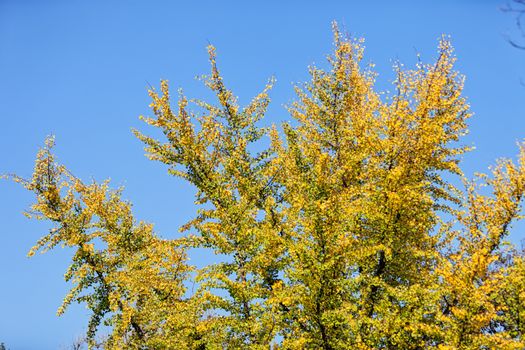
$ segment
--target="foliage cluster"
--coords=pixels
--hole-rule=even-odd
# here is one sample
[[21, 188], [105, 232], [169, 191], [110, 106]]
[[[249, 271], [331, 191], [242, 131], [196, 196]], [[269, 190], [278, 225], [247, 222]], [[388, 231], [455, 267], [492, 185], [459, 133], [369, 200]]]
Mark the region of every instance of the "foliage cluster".
[[[162, 141], [134, 130], [135, 135], [144, 142], [149, 158], [165, 164], [169, 173], [195, 186], [196, 217], [181, 228], [180, 238], [166, 240], [155, 233], [152, 225], [134, 218], [130, 203], [121, 199], [121, 190], [111, 190], [108, 183], [84, 183], [55, 160], [52, 138], [38, 154], [32, 179], [12, 177], [37, 196], [28, 216], [51, 221], [54, 227], [30, 250], [30, 255], [62, 245], [75, 250], [65, 278], [74, 285], [58, 312], [62, 313], [71, 302], [85, 303], [92, 312], [88, 330], [91, 347], [141, 349], [523, 349], [525, 345], [525, 256], [506, 241], [512, 222], [520, 217], [522, 197], [525, 191], [525, 146], [520, 145], [518, 161], [500, 160], [488, 174], [479, 174], [472, 181], [464, 178], [460, 165], [461, 156], [469, 149], [459, 142], [466, 131], [470, 110], [462, 94], [463, 78], [452, 68], [455, 60], [449, 41], [441, 40], [436, 61], [409, 69], [396, 65], [395, 94], [379, 94], [374, 87], [376, 74], [362, 63], [363, 43], [347, 38], [334, 25], [335, 51], [329, 58], [330, 69], [310, 67], [311, 82], [296, 88], [297, 99], [288, 109], [295, 122], [266, 128], [258, 126], [268, 107], [271, 83], [245, 107], [240, 107], [232, 91], [225, 86], [217, 65], [214, 47], [209, 47], [211, 73], [204, 83], [216, 94], [216, 103], [188, 99], [180, 92], [177, 103], [172, 105], [167, 81], [161, 82], [160, 91], [150, 90], [153, 117], [142, 119], [163, 133]], [[188, 253], [194, 248], [207, 248], [216, 254], [217, 262], [200, 269], [188, 263]], [[101, 324], [110, 326], [111, 331], [98, 346], [94, 339]], [[260, 140], [266, 136], [270, 140], [266, 148]], [[197, 288], [191, 292], [187, 288], [193, 283]]]

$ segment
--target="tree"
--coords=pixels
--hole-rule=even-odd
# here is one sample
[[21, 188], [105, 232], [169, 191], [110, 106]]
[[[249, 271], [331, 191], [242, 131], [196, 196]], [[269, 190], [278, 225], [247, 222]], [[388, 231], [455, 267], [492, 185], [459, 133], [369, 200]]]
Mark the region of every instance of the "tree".
[[[513, 0], [501, 9], [505, 12], [511, 13], [515, 15], [515, 23], [521, 37], [525, 37], [525, 29], [523, 26], [523, 18], [525, 14], [525, 0]], [[525, 44], [516, 39], [508, 38], [508, 42], [514, 47], [520, 49], [525, 49]]]
[[[151, 90], [153, 117], [143, 119], [149, 125], [164, 132], [163, 141], [134, 130], [136, 136], [145, 143], [149, 158], [165, 164], [169, 174], [186, 180], [196, 188], [196, 204], [200, 206], [195, 218], [182, 227], [180, 239], [161, 239], [150, 224], [134, 219], [130, 203], [121, 199], [121, 190], [111, 190], [108, 182], [85, 184], [56, 161], [51, 138], [38, 154], [32, 179], [11, 176], [37, 196], [28, 215], [53, 222], [55, 226], [28, 253], [49, 250], [60, 244], [76, 250], [65, 278], [74, 285], [59, 311], [60, 315], [72, 301], [86, 303], [92, 313], [87, 335], [91, 347], [145, 349], [265, 349], [270, 348], [295, 349], [522, 349], [525, 345], [525, 255], [505, 240], [513, 221], [520, 218], [522, 197], [525, 191], [525, 145], [519, 145], [518, 163], [502, 159], [490, 172], [469, 180], [464, 178], [459, 159], [469, 148], [460, 144], [470, 112], [462, 93], [463, 79], [453, 68], [455, 60], [450, 43], [444, 38], [440, 41], [437, 60], [432, 64], [419, 63], [414, 70], [395, 65], [394, 95], [381, 94], [374, 89], [375, 72], [362, 65], [363, 50], [361, 42], [344, 37], [334, 24], [334, 52], [329, 58], [330, 69], [310, 67], [311, 82], [296, 88], [297, 98], [289, 110], [296, 122], [267, 128], [258, 126], [266, 112], [272, 82], [244, 108], [240, 106], [218, 70], [214, 47], [209, 47], [211, 74], [204, 83], [216, 94], [216, 104], [196, 100], [192, 111], [187, 98], [180, 92], [176, 106], [172, 106], [167, 81], [161, 81], [160, 91]], [[200, 269], [188, 263], [187, 254], [191, 247], [209, 248], [216, 254], [218, 262]], [[100, 345], [93, 340], [102, 321], [112, 329]], [[189, 283], [197, 285], [194, 294], [186, 290]], [[453, 184], [463, 179], [464, 190]], [[260, 140], [269, 137], [269, 146]]]

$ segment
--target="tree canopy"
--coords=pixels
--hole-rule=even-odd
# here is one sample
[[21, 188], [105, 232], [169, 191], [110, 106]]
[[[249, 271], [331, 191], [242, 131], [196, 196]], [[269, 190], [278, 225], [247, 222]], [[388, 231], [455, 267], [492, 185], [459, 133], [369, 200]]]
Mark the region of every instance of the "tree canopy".
[[[506, 240], [513, 222], [521, 218], [522, 197], [525, 192], [525, 145], [520, 143], [518, 161], [501, 160], [488, 172], [467, 180], [461, 169], [461, 156], [470, 149], [461, 143], [471, 113], [462, 92], [464, 78], [454, 70], [455, 57], [450, 43], [445, 37], [439, 42], [437, 59], [431, 64], [418, 63], [412, 70], [395, 64], [394, 93], [377, 92], [373, 67], [362, 64], [363, 42], [344, 36], [334, 24], [334, 51], [329, 57], [329, 69], [311, 66], [309, 82], [296, 87], [296, 99], [288, 108], [294, 122], [266, 127], [261, 125], [270, 101], [269, 94], [273, 81], [246, 106], [240, 106], [233, 92], [226, 86], [218, 68], [214, 47], [208, 47], [211, 71], [204, 84], [217, 96], [214, 102], [188, 99], [181, 91], [173, 104], [167, 82], [162, 80], [159, 90], [150, 89], [152, 116], [141, 118], [150, 126], [163, 132], [161, 140], [134, 129], [134, 133], [145, 145], [148, 157], [164, 164], [169, 174], [183, 179], [195, 187], [195, 203], [198, 209], [193, 219], [180, 228], [181, 236], [168, 240], [155, 232], [152, 224], [134, 218], [131, 204], [121, 198], [122, 189], [112, 190], [108, 181], [84, 183], [55, 159], [52, 137], [38, 153], [32, 178], [11, 177], [37, 196], [28, 216], [53, 222], [53, 227], [28, 253], [44, 252], [61, 245], [75, 250], [65, 277], [73, 286], [57, 313], [61, 314], [71, 302], [85, 303], [91, 311], [87, 337], [91, 348], [120, 349], [519, 349], [525, 348], [525, 254]], [[216, 262], [200, 269], [189, 263], [190, 248], [207, 248], [215, 254]], [[109, 326], [109, 333], [97, 338], [101, 325]]]

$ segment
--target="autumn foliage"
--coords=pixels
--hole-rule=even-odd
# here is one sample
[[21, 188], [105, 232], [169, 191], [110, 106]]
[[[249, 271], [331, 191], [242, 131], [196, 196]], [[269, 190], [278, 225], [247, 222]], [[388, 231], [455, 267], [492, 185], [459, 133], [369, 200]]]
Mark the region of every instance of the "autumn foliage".
[[[59, 310], [60, 315], [71, 302], [85, 303], [92, 312], [88, 328], [89, 346], [112, 349], [524, 349], [525, 345], [525, 261], [523, 253], [506, 241], [512, 222], [520, 218], [522, 197], [525, 192], [525, 147], [520, 145], [517, 163], [502, 159], [489, 172], [468, 181], [461, 171], [460, 158], [469, 149], [460, 143], [471, 112], [462, 94], [462, 77], [452, 68], [455, 60], [449, 41], [440, 40], [437, 61], [410, 69], [395, 65], [394, 93], [380, 93], [374, 87], [376, 73], [362, 63], [363, 43], [344, 37], [334, 25], [335, 51], [329, 58], [329, 70], [310, 67], [311, 81], [296, 88], [297, 97], [288, 110], [295, 121], [272, 127], [260, 127], [270, 101], [271, 83], [245, 107], [239, 106], [233, 92], [226, 87], [216, 64], [215, 48], [209, 47], [211, 73], [204, 83], [216, 94], [216, 101], [188, 100], [181, 92], [173, 104], [166, 80], [161, 82], [160, 90], [150, 89], [152, 117], [143, 118], [148, 125], [163, 132], [163, 139], [151, 138], [141, 131], [133, 131], [145, 145], [148, 157], [164, 164], [169, 174], [184, 179], [196, 188], [195, 203], [199, 208], [192, 220], [182, 227], [178, 239], [165, 239], [154, 232], [153, 225], [133, 218], [130, 203], [121, 199], [121, 190], [112, 190], [107, 183], [84, 183], [55, 160], [52, 138], [38, 154], [32, 179], [12, 177], [37, 196], [28, 215], [53, 222], [53, 228], [30, 250], [30, 255], [62, 245], [75, 250], [65, 277], [73, 286]], [[193, 248], [206, 248], [215, 254], [215, 262], [201, 269], [191, 265], [187, 259]], [[110, 333], [95, 337], [102, 324], [109, 325]]]

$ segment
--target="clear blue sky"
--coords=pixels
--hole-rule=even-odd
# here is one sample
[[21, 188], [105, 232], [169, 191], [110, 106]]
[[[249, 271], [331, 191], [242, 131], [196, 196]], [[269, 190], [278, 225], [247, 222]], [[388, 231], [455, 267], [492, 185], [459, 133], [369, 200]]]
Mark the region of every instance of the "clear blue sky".
[[[502, 36], [513, 29], [513, 18], [499, 10], [505, 0], [323, 1], [94, 1], [0, 0], [0, 173], [15, 172], [24, 176], [30, 176], [35, 154], [47, 134], [56, 134], [58, 156], [78, 177], [101, 180], [111, 177], [113, 184], [126, 186], [125, 197], [133, 201], [137, 217], [154, 222], [159, 233], [167, 237], [175, 235], [179, 225], [192, 215], [192, 189], [168, 175], [162, 165], [145, 160], [141, 144], [131, 134], [130, 127], [142, 127], [137, 117], [148, 112], [147, 84], [157, 85], [160, 78], [170, 79], [172, 87], [184, 87], [188, 96], [203, 96], [204, 90], [194, 76], [209, 72], [205, 46], [209, 41], [217, 47], [220, 66], [228, 83], [243, 102], [247, 101], [273, 75], [278, 79], [267, 123], [290, 119], [283, 105], [293, 98], [291, 83], [307, 80], [307, 65], [314, 63], [323, 64], [331, 48], [330, 22], [335, 18], [350, 34], [366, 38], [366, 60], [374, 62], [379, 72], [379, 87], [389, 87], [391, 59], [399, 59], [409, 66], [415, 63], [417, 50], [427, 62], [435, 57], [437, 38], [443, 33], [451, 35], [458, 58], [458, 69], [467, 76], [465, 91], [474, 113], [466, 142], [478, 148], [463, 161], [468, 174], [485, 169], [496, 157], [516, 155], [515, 142], [525, 137], [525, 88], [520, 85], [520, 77], [525, 78], [525, 52], [511, 48]], [[87, 310], [82, 306], [73, 306], [65, 316], [58, 318], [54, 314], [68, 288], [63, 278], [71, 252], [62, 250], [28, 259], [26, 253], [33, 243], [46, 232], [49, 224], [26, 220], [20, 213], [32, 202], [32, 196], [16, 185], [2, 180], [0, 184], [0, 339], [12, 349], [61, 349], [85, 331]]]

